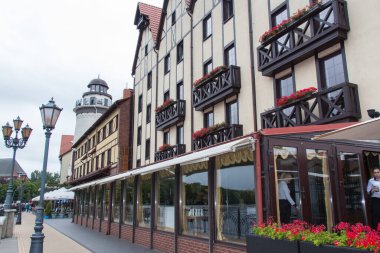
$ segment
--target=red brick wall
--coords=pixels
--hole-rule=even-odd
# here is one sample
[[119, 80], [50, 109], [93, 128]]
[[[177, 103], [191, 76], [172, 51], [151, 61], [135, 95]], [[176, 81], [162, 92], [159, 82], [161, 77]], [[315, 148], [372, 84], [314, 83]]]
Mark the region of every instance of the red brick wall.
[[150, 232], [151, 234], [150, 229], [137, 227], [135, 229], [135, 243], [146, 247], [149, 248], [150, 248], [150, 237], [151, 239]]
[[112, 235], [116, 237], [119, 237], [119, 224], [117, 223], [111, 223], [110, 230], [110, 235]]
[[100, 220], [96, 219], [95, 218], [93, 226], [93, 230], [98, 231], [99, 231], [99, 221]]
[[182, 237], [178, 237], [177, 243], [178, 245], [178, 252], [181, 253], [208, 253], [209, 248], [208, 244], [208, 240], [202, 240], [194, 238]]
[[213, 253], [227, 253], [225, 252], [232, 253], [243, 253], [248, 252], [245, 250], [247, 250], [245, 246], [241, 246], [237, 245], [236, 246], [232, 245], [228, 245], [219, 243], [215, 243], [213, 249]]
[[174, 252], [175, 246], [175, 237], [173, 233], [164, 232], [160, 231], [154, 231], [153, 236], [153, 248], [160, 251], [168, 253]]
[[121, 227], [121, 239], [127, 240], [131, 242], [132, 242], [133, 234], [133, 227], [130, 225], [122, 224]]
[[101, 232], [105, 234], [107, 234], [108, 222], [109, 221], [102, 220], [101, 223]]

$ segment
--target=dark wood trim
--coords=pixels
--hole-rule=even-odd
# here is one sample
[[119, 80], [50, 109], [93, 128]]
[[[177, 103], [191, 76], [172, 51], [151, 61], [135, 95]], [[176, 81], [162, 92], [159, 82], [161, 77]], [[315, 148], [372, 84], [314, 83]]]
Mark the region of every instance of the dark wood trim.
[[157, 198], [156, 193], [157, 180], [158, 172], [154, 173], [152, 173], [151, 182], [151, 211], [150, 230], [150, 248], [153, 249], [153, 234], [156, 227], [156, 196]]
[[208, 162], [208, 210], [209, 208], [208, 217], [209, 223], [208, 221], [209, 229], [209, 248], [211, 252], [212, 250], [216, 239], [215, 236], [215, 213], [214, 215], [215, 210], [214, 206], [215, 198], [215, 190], [214, 192], [215, 186], [215, 157], [210, 157], [209, 161]]
[[135, 176], [134, 179], [134, 188], [133, 213], [133, 221], [132, 228], [133, 226], [132, 239], [132, 243], [135, 243], [135, 237], [137, 222], [137, 201], [139, 189], [138, 189], [140, 178], [142, 176]]
[[182, 213], [181, 209], [182, 207], [180, 204], [181, 195], [180, 190], [180, 184], [181, 180], [180, 177], [181, 175], [180, 164], [175, 165], [175, 179], [174, 198], [174, 209], [175, 207], [174, 216], [174, 233], [175, 239], [174, 248], [174, 252], [178, 252], [178, 237], [180, 233], [180, 213]]

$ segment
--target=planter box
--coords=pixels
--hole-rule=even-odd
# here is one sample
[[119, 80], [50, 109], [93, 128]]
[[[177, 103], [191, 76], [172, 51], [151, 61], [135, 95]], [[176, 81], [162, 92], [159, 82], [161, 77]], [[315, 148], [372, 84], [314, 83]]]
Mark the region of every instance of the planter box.
[[368, 253], [368, 251], [360, 249], [353, 248], [347, 247], [338, 247], [330, 245], [326, 245], [316, 246], [310, 242], [306, 242], [300, 241], [299, 244], [299, 253], [363, 253], [367, 252]]
[[247, 246], [247, 252], [250, 253], [263, 253], [267, 252], [280, 253], [298, 253], [299, 251], [298, 241], [278, 240], [274, 240], [268, 237], [264, 237], [250, 234], [246, 236]]

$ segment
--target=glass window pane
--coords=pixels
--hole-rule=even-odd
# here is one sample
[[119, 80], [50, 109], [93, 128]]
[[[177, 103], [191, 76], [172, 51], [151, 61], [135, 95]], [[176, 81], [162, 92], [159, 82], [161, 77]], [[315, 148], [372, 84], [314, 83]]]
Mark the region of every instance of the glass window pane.
[[253, 155], [252, 151], [245, 149], [240, 151], [216, 157], [216, 170], [215, 211], [217, 235], [217, 240], [240, 243], [245, 243], [245, 235], [250, 232], [251, 225], [256, 219], [255, 190]]
[[234, 103], [227, 104], [227, 111], [228, 115], [227, 116], [227, 120], [229, 125], [236, 124], [238, 124], [238, 111], [237, 102], [232, 102]]
[[203, 237], [208, 237], [209, 233], [208, 226], [208, 162], [203, 162], [189, 165], [181, 166], [181, 170], [182, 174], [181, 179], [181, 190], [182, 212], [182, 234]]
[[105, 186], [104, 197], [103, 209], [104, 213], [103, 214], [103, 218], [104, 220], [108, 220], [109, 211], [110, 197], [111, 189], [110, 184], [106, 184]]
[[112, 208], [112, 221], [115, 222], [119, 222], [120, 214], [120, 210], [121, 192], [121, 181], [117, 180], [115, 183], [113, 195]]
[[326, 88], [332, 87], [333, 86], [337, 84], [343, 83], [345, 80], [344, 72], [343, 59], [341, 54], [337, 55], [327, 59], [323, 62], [324, 68], [324, 72], [325, 76], [324, 76]]
[[150, 227], [151, 217], [151, 186], [152, 188], [151, 182], [152, 182], [151, 178], [151, 174], [147, 175], [145, 175], [140, 177], [138, 191], [138, 199], [137, 222], [139, 226], [146, 227]]
[[163, 230], [170, 231], [174, 231], [174, 199], [175, 177], [175, 173], [174, 169], [169, 169], [158, 172], [157, 195], [157, 228]]
[[[277, 214], [278, 222], [285, 223], [289, 223], [295, 219], [302, 219], [302, 217], [299, 209], [301, 201], [300, 196], [299, 175], [298, 168], [297, 149], [292, 147], [274, 146], [274, 164], [276, 183], [276, 190]], [[292, 213], [292, 205], [297, 205], [297, 213]]]
[[90, 195], [89, 212], [89, 217], [92, 218], [95, 210], [95, 187], [90, 187]]
[[132, 177], [133, 178], [129, 178], [124, 181], [123, 198], [123, 214], [124, 224], [128, 224], [132, 225], [133, 223], [133, 216], [134, 196], [134, 178]]
[[311, 223], [319, 225], [319, 224], [323, 224], [329, 228], [332, 228], [332, 211], [331, 198], [332, 200], [330, 185], [330, 173], [328, 163], [328, 156], [327, 151], [324, 150], [306, 149], [307, 164], [308, 178], [309, 189], [311, 208]]
[[102, 217], [102, 210], [103, 194], [103, 188], [102, 186], [98, 186], [97, 188], [96, 201], [96, 217], [99, 219], [103, 218]]

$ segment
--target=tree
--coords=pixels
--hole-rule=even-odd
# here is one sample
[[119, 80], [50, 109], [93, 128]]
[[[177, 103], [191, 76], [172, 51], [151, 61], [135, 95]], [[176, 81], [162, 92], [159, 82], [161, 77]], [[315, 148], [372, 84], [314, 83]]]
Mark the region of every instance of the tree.
[[[59, 185], [60, 177], [59, 173], [56, 173], [46, 172], [46, 185], [50, 187], [58, 187]], [[41, 171], [36, 170], [31, 173], [31, 181], [35, 183], [39, 186], [41, 185]]]

